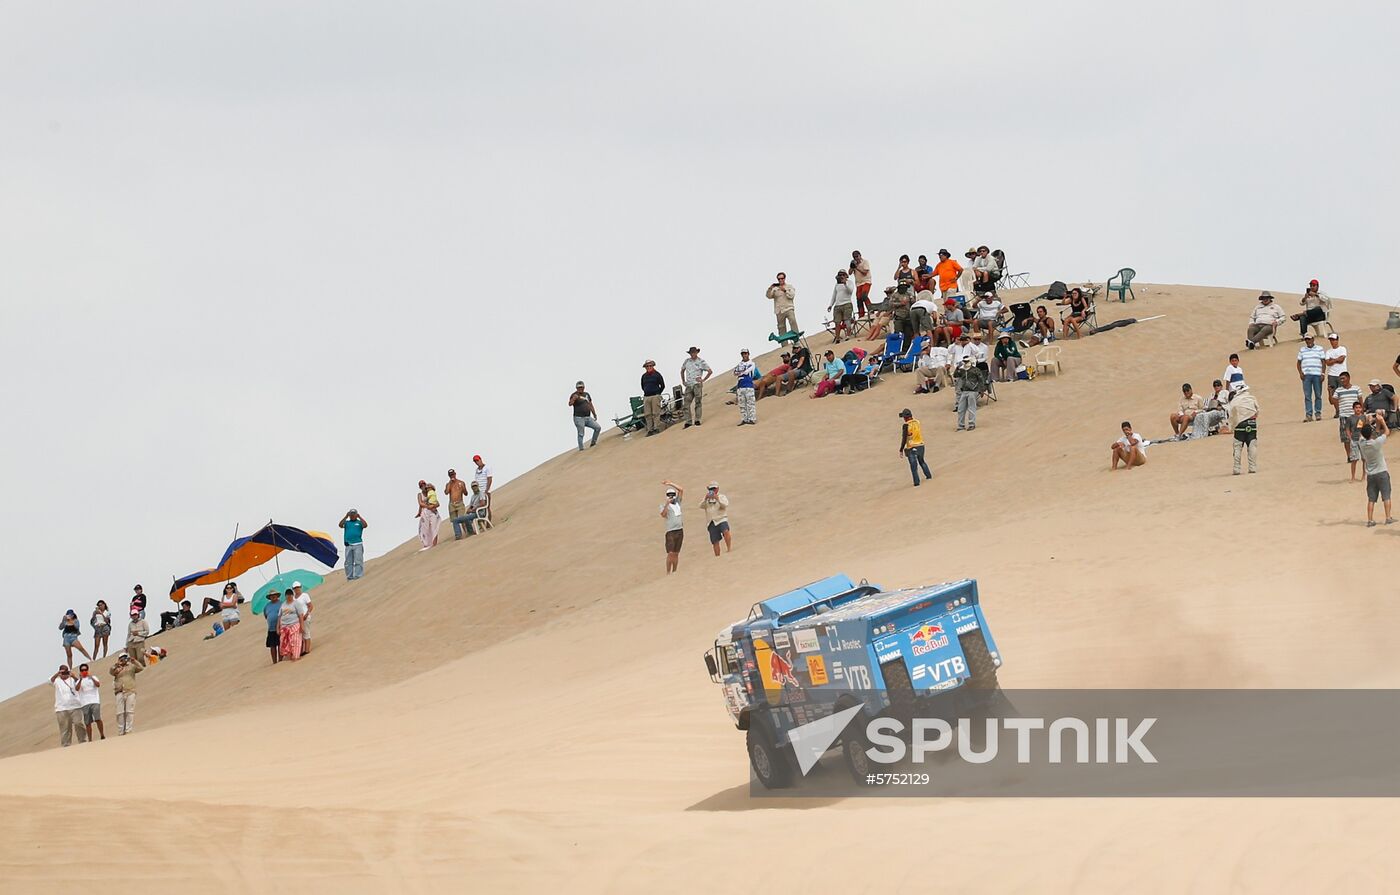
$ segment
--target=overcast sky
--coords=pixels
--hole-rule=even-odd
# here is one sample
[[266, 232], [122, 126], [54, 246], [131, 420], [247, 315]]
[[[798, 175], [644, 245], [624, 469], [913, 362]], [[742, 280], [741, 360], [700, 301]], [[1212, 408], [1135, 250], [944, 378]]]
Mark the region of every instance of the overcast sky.
[[269, 519], [328, 530], [352, 504], [367, 516], [370, 556], [414, 535], [414, 485], [482, 452], [504, 480], [573, 445], [565, 395], [581, 376], [608, 417], [624, 411], [646, 355], [672, 380], [688, 343], [725, 366], [743, 345], [762, 344], [773, 320], [763, 290], [781, 268], [798, 291], [797, 316], [809, 329], [823, 319], [833, 271], [860, 247], [885, 280], [897, 255], [991, 243], [1036, 282], [1104, 277], [1127, 264], [1145, 280], [1296, 290], [1315, 275], [1333, 295], [1394, 303], [1396, 6], [1296, 4], [659, 2], [249, 3], [0, 3], [0, 393], [5, 411], [1, 577], [9, 636], [0, 656], [0, 697], [46, 679], [63, 657], [56, 624], [69, 606], [86, 622], [97, 597], [121, 610], [139, 581], [163, 610], [170, 578], [214, 563], [233, 534]]

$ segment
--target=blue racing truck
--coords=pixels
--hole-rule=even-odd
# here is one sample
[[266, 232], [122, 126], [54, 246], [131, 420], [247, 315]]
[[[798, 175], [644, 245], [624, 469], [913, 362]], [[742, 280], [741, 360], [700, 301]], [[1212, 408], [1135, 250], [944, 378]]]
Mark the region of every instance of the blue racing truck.
[[976, 582], [969, 579], [935, 585], [887, 591], [864, 580], [857, 584], [844, 574], [832, 576], [754, 604], [747, 618], [723, 629], [704, 659], [712, 681], [722, 685], [727, 709], [737, 728], [746, 731], [747, 749], [755, 776], [767, 789], [789, 787], [799, 771], [788, 736], [793, 729], [857, 705], [861, 708], [839, 740], [853, 778], [860, 782], [870, 770], [864, 736], [865, 722], [884, 715], [910, 716], [915, 709], [943, 714], [1000, 695], [996, 676], [1002, 661], [980, 607]]

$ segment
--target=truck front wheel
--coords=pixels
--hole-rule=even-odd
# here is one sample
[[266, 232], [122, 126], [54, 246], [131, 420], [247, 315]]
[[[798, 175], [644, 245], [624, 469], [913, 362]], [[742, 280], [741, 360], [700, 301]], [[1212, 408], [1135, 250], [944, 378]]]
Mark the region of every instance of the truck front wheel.
[[786, 756], [775, 744], [775, 738], [766, 720], [760, 717], [751, 717], [746, 737], [747, 748], [752, 768], [760, 783], [767, 789], [777, 789], [788, 788], [792, 783], [792, 768]]

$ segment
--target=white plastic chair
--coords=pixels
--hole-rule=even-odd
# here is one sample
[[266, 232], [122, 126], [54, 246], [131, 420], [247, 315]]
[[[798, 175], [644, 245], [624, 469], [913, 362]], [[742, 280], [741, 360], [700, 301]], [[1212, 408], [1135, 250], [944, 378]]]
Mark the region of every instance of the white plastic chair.
[[488, 528], [494, 527], [489, 517], [490, 497], [488, 493], [486, 503], [474, 509], [475, 521], [478, 533]]
[[1060, 359], [1061, 351], [1060, 346], [1051, 345], [1043, 348], [1036, 355], [1034, 363], [1038, 375], [1042, 372], [1049, 372], [1052, 368], [1058, 376], [1062, 371], [1062, 364]]

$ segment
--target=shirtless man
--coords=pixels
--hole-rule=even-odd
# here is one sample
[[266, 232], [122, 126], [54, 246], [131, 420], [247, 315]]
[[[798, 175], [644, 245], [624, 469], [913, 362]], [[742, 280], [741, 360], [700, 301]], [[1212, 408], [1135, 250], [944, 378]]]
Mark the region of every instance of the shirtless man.
[[464, 536], [462, 532], [466, 524], [465, 518], [469, 512], [464, 498], [467, 490], [467, 484], [456, 476], [455, 468], [447, 471], [448, 480], [444, 488], [449, 498], [449, 516], [454, 532], [454, 540], [461, 540]]

